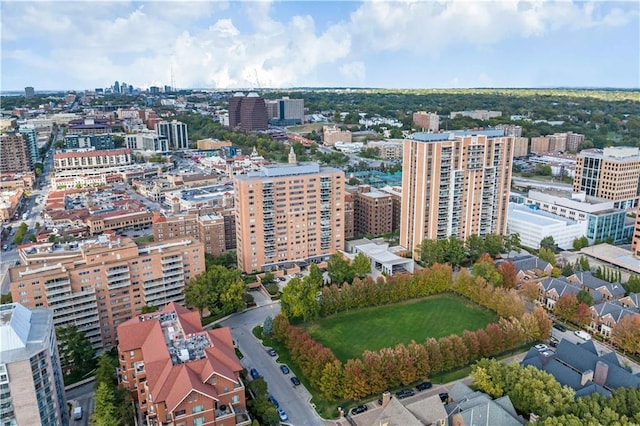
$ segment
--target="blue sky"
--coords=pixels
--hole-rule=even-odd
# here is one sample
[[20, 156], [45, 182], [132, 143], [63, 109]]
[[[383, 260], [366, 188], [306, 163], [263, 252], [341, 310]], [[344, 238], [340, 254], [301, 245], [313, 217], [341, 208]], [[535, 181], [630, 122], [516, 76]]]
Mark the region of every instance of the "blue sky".
[[238, 88], [257, 87], [332, 86], [403, 88], [514, 87], [640, 87], [640, 2], [636, 1], [484, 1], [289, 1], [165, 1], [145, 2], [121, 0], [109, 2], [3, 1], [1, 18], [2, 56], [0, 89], [19, 90], [32, 85], [38, 90], [108, 87], [117, 79], [141, 87], [170, 84], [172, 71], [177, 88]]

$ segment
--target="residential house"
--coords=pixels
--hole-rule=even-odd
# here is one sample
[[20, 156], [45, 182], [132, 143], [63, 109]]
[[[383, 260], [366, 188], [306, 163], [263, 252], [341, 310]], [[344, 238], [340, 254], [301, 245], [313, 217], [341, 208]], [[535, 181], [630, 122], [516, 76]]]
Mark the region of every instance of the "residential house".
[[608, 300], [619, 299], [625, 295], [625, 291], [623, 287], [619, 282], [611, 283], [598, 278], [592, 275], [592, 273], [587, 271], [588, 272], [578, 272], [568, 277], [567, 281], [578, 285], [592, 293], [597, 292], [601, 295], [603, 299]]
[[357, 425], [394, 426], [421, 426], [425, 425], [440, 426], [446, 425], [447, 413], [439, 396], [436, 395], [403, 405], [397, 398], [392, 398], [388, 392], [384, 392], [382, 400], [382, 409], [375, 419], [370, 416], [362, 416], [354, 418]]
[[527, 282], [534, 281], [538, 281], [546, 277], [550, 276], [553, 269], [553, 266], [549, 263], [535, 256], [534, 256], [511, 260], [515, 267], [517, 272], [517, 285], [521, 285]]
[[622, 367], [619, 362], [615, 351], [600, 355], [592, 340], [576, 344], [563, 339], [558, 345], [555, 352], [551, 351], [540, 352], [534, 348], [530, 349], [520, 365], [525, 366], [532, 365], [553, 375], [560, 384], [573, 388], [576, 392], [575, 397], [587, 396], [596, 393], [609, 397], [613, 390], [622, 387], [640, 388], [640, 375], [635, 375]]
[[[621, 300], [614, 300], [612, 301], [605, 301], [591, 307], [591, 314], [592, 312], [590, 327], [591, 329], [596, 331], [605, 338], [610, 338], [614, 326], [627, 316], [634, 315], [640, 316], [640, 308], [622, 305]], [[635, 296], [637, 301], [639, 294], [634, 294], [630, 296]]]
[[449, 392], [449, 396], [452, 401], [445, 405], [445, 409], [449, 418], [448, 425], [453, 426], [488, 425], [512, 426], [520, 426], [526, 424], [525, 419], [518, 415], [509, 397], [506, 396], [493, 400], [487, 394], [477, 391], [472, 390], [462, 382], [457, 382]]
[[[539, 295], [538, 299], [548, 310], [553, 310], [555, 304], [560, 297], [567, 294], [578, 294], [582, 288], [569, 282], [563, 277], [557, 278], [549, 278], [537, 283], [539, 290]], [[591, 294], [595, 303], [602, 301], [602, 297], [600, 293], [592, 291], [590, 291]]]

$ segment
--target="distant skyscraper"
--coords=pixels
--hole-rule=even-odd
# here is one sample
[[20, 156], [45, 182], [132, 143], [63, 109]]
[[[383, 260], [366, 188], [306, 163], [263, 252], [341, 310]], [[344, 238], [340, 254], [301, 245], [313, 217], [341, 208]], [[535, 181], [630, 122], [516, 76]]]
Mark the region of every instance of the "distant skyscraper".
[[414, 139], [404, 141], [401, 221], [400, 228], [400, 244], [413, 253], [424, 239], [443, 239], [452, 236], [464, 239], [471, 235], [504, 234], [506, 230], [507, 214], [513, 152], [513, 138], [503, 136], [503, 131], [452, 132], [433, 134], [419, 133], [414, 135]]
[[69, 425], [67, 402], [66, 404], [63, 379], [54, 330], [53, 309], [37, 309], [32, 311], [18, 303], [0, 305], [0, 402], [0, 411], [3, 425]]
[[171, 150], [189, 149], [187, 128], [187, 124], [174, 120], [171, 122], [162, 121], [156, 124], [156, 130], [158, 134], [167, 137], [170, 151]]
[[120, 85], [118, 81], [115, 81], [114, 85], [113, 86], [113, 92], [116, 93], [120, 93]]
[[30, 97], [34, 97], [35, 95], [35, 91], [33, 87], [25, 87], [25, 97], [29, 98]]
[[152, 94], [159, 94], [160, 92], [160, 88], [156, 86], [153, 86], [149, 87], [149, 92]]
[[264, 99], [257, 94], [252, 92], [245, 96], [242, 92], [237, 92], [229, 100], [229, 127], [232, 129], [239, 128], [245, 132], [250, 132], [268, 129], [268, 118], [266, 106]]
[[577, 156], [573, 187], [574, 192], [584, 192], [589, 196], [602, 198], [616, 202], [614, 207], [627, 209], [637, 207], [640, 193], [640, 149], [636, 147], [609, 147], [602, 149], [589, 149], [580, 151]]
[[166, 85], [164, 87], [164, 91], [165, 93], [169, 93], [172, 92], [171, 87], [172, 86]]

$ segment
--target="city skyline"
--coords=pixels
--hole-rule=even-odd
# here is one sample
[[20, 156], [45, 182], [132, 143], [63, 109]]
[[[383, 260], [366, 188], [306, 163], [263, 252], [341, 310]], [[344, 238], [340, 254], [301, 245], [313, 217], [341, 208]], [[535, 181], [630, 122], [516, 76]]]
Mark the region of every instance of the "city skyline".
[[124, 81], [137, 87], [173, 85], [177, 88], [208, 88], [212, 89], [314, 87], [456, 88], [475, 87], [599, 87], [640, 88], [640, 5], [636, 2], [454, 1], [450, 2], [406, 1], [371, 2], [289, 1], [228, 2], [218, 1], [175, 2], [171, 1], [143, 2], [20, 2], [3, 3], [2, 24], [2, 91], [24, 90], [27, 85], [39, 90], [90, 89]]

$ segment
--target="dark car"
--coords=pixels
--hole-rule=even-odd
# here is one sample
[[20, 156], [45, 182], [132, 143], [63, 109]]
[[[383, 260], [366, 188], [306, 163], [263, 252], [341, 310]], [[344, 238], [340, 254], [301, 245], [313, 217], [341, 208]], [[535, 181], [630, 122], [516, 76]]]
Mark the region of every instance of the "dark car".
[[449, 398], [449, 394], [447, 393], [439, 393], [439, 397], [443, 403], [447, 402]]
[[290, 370], [289, 369], [286, 365], [280, 365], [280, 368], [283, 374], [289, 374]]
[[417, 385], [416, 388], [419, 391], [423, 391], [432, 388], [432, 383], [427, 381], [428, 382], [423, 382]]
[[566, 331], [566, 327], [565, 327], [562, 325], [554, 322], [553, 327], [554, 328], [559, 331], [564, 332]]
[[269, 395], [268, 400], [271, 403], [277, 408], [279, 407], [279, 404], [277, 400], [271, 395]]
[[351, 415], [355, 415], [363, 413], [367, 411], [368, 409], [369, 408], [365, 405], [361, 405], [354, 407], [351, 411]]
[[267, 350], [267, 353], [271, 356], [273, 357], [277, 356], [277, 355], [276, 351], [272, 348], [271, 348]]
[[396, 391], [396, 396], [398, 399], [402, 399], [413, 396], [415, 395], [415, 391], [414, 391], [411, 389], [404, 389], [397, 392]]
[[255, 379], [259, 377], [259, 374], [257, 370], [258, 369], [252, 368], [250, 371], [251, 376], [254, 380]]
[[296, 386], [300, 385], [301, 384], [298, 378], [294, 376], [290, 378], [291, 382]]

